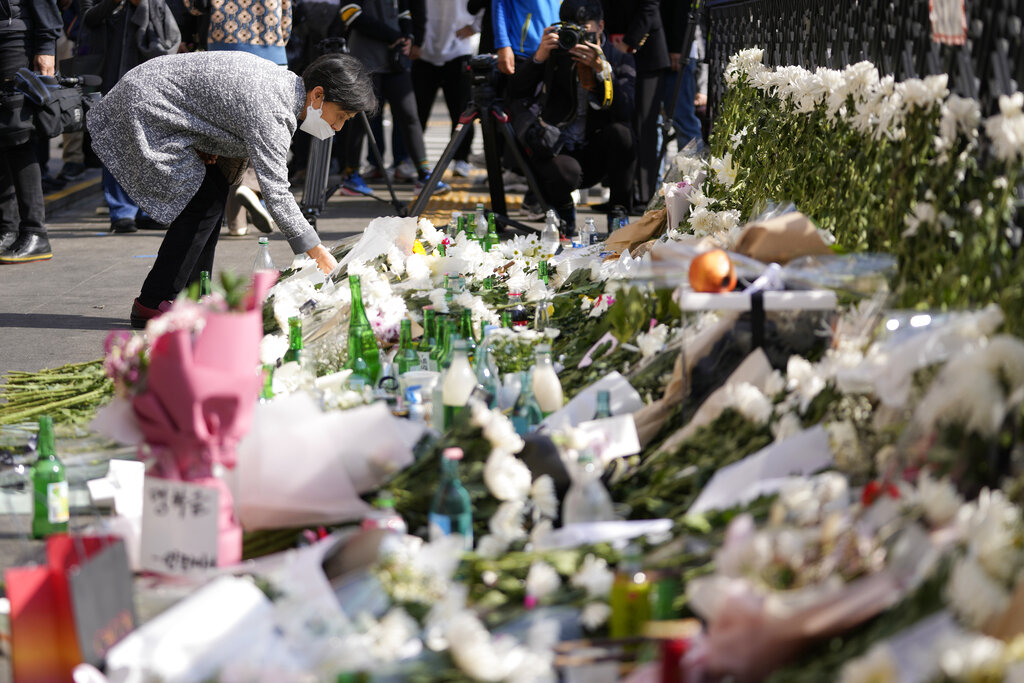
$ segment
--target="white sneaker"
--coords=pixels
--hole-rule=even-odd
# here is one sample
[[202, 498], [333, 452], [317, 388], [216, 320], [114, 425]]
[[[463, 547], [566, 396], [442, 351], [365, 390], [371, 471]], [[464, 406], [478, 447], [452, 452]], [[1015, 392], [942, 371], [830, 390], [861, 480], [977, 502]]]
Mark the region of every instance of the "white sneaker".
[[246, 209], [249, 215], [250, 220], [255, 227], [262, 232], [268, 234], [273, 232], [276, 226], [273, 219], [267, 210], [263, 205], [253, 190], [243, 185], [239, 185], [235, 190], [235, 196]]
[[405, 159], [395, 167], [394, 176], [395, 181], [415, 182], [418, 178], [418, 174], [416, 168], [410, 160]]
[[455, 161], [452, 168], [454, 175], [458, 177], [467, 178], [471, 175], [472, 167], [468, 161]]

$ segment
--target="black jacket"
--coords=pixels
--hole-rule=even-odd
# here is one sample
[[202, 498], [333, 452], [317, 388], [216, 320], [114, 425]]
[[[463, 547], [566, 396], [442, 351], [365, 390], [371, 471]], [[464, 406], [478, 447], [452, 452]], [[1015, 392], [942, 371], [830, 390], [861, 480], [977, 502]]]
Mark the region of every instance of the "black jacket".
[[13, 51], [18, 47], [23, 48], [30, 59], [37, 55], [55, 55], [56, 41], [63, 28], [63, 21], [56, 0], [0, 0], [0, 42]]
[[[639, 75], [666, 68], [670, 65], [665, 34], [662, 24], [658, 0], [602, 0], [605, 26], [604, 33], [608, 36], [622, 34], [627, 45], [635, 50], [636, 68]], [[684, 0], [665, 0], [669, 2], [680, 3]]]

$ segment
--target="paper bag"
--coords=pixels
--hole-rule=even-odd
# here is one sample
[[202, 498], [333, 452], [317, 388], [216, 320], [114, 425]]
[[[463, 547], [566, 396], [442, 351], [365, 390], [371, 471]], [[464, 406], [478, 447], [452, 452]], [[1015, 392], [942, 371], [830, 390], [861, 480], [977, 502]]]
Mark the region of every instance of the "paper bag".
[[71, 670], [82, 661], [101, 665], [108, 650], [132, 630], [135, 623], [131, 577], [123, 541], [108, 537], [74, 537], [56, 534], [47, 540], [47, 563], [41, 566], [14, 568], [4, 572], [11, 612], [12, 670], [14, 680], [30, 683], [71, 680]]
[[611, 233], [605, 243], [606, 249], [621, 254], [627, 249], [631, 252], [641, 244], [659, 236], [665, 231], [667, 223], [667, 213], [665, 209], [647, 212], [639, 219]]
[[820, 237], [813, 222], [800, 212], [791, 212], [760, 223], [750, 224], [744, 227], [733, 250], [762, 262], [785, 264], [794, 259], [802, 256], [828, 254], [833, 253]]

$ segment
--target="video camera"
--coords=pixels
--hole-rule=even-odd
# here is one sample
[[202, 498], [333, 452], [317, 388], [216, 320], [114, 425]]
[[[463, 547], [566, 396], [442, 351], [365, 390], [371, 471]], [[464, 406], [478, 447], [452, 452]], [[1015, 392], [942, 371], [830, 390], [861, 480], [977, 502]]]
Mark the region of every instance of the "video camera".
[[553, 25], [558, 27], [558, 47], [563, 50], [569, 50], [584, 42], [596, 42], [596, 33], [588, 30], [585, 26], [568, 22], [559, 22]]
[[101, 95], [95, 92], [87, 93], [82, 88], [97, 87], [103, 82], [99, 76], [89, 75], [65, 77], [61, 76], [44, 76], [23, 67], [17, 71], [8, 89], [23, 96], [32, 110], [36, 128], [46, 137], [54, 137], [63, 133], [79, 132], [85, 128], [85, 118], [89, 108], [100, 100]]

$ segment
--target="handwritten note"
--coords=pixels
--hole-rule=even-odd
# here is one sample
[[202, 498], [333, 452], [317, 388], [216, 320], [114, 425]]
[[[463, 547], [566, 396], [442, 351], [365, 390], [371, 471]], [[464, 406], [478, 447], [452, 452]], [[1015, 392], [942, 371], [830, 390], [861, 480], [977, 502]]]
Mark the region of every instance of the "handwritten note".
[[177, 481], [146, 477], [144, 485], [142, 536], [140, 558], [143, 569], [166, 574], [180, 574], [211, 569], [217, 565], [218, 543], [218, 514], [219, 508], [218, 491], [214, 488]]

